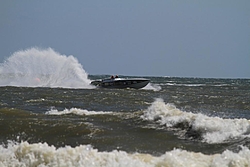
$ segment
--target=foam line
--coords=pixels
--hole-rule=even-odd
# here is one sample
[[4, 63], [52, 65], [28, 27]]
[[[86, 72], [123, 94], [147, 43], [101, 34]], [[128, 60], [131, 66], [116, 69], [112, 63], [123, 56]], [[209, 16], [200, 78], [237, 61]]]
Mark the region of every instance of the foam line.
[[41, 166], [45, 167], [56, 166], [63, 166], [68, 167], [79, 166], [98, 167], [96, 166], [109, 167], [117, 166], [124, 167], [153, 167], [157, 166], [168, 167], [184, 167], [188, 166], [211, 167], [209, 166], [220, 167], [233, 166], [238, 167], [245, 166], [249, 166], [250, 162], [250, 151], [248, 148], [244, 147], [237, 153], [232, 152], [227, 150], [220, 154], [208, 155], [200, 153], [189, 152], [189, 151], [177, 149], [170, 151], [158, 157], [149, 154], [133, 153], [129, 153], [122, 151], [115, 150], [110, 152], [105, 151], [101, 152], [89, 145], [82, 145], [75, 147], [68, 146], [57, 148], [50, 146], [46, 143], [37, 143], [31, 144], [27, 142], [18, 143], [10, 142], [7, 146], [0, 145], [0, 167], [15, 166]]
[[96, 115], [111, 114], [112, 112], [95, 111], [90, 111], [82, 109], [72, 108], [70, 109], [64, 109], [63, 111], [59, 111], [56, 109], [51, 109], [51, 110], [46, 112], [45, 114], [50, 115], [65, 115], [69, 114], [80, 115]]

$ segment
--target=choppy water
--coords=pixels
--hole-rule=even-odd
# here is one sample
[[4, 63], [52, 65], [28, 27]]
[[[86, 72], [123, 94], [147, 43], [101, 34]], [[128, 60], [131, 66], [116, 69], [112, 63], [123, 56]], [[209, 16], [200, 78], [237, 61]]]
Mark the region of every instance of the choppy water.
[[[41, 50], [33, 49], [15, 53], [4, 63], [0, 67], [1, 74], [0, 101], [0, 166], [141, 166], [250, 166], [250, 79], [213, 79], [191, 78], [159, 77], [148, 77], [152, 81], [146, 88], [138, 90], [130, 89], [102, 89], [93, 87], [87, 84], [93, 79], [107, 77], [102, 75], [87, 75], [84, 70], [74, 57], [63, 56], [51, 50]], [[35, 74], [31, 69], [32, 65], [31, 61], [37, 63], [34, 55], [39, 58], [48, 54], [55, 58], [54, 66], [51, 70], [45, 67], [46, 63], [37, 68]], [[28, 73], [17, 65], [12, 65], [18, 57], [27, 56], [25, 60], [29, 62], [25, 67]], [[58, 73], [65, 67], [59, 65], [64, 62], [71, 64], [63, 74]], [[84, 84], [79, 85], [80, 81]]]

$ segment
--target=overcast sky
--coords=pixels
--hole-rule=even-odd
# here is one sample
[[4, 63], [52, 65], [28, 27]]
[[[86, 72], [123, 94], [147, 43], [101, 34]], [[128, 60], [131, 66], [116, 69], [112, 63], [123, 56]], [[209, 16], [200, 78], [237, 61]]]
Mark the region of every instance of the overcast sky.
[[56, 51], [64, 55], [72, 55], [78, 59], [85, 71], [89, 74], [118, 74], [127, 75], [160, 76], [201, 77], [244, 78], [250, 78], [250, 0], [188, 0], [127, 0], [123, 1], [115, 0], [102, 0], [98, 1], [92, 0], [32, 0], [4, 0], [0, 2], [0, 63], [17, 51], [34, 47], [46, 48], [51, 47]]

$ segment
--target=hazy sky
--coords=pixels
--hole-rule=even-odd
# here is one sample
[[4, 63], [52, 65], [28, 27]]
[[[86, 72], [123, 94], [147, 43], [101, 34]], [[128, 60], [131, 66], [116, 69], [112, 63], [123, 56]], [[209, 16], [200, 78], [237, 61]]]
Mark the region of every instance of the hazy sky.
[[77, 58], [82, 65], [85, 71], [90, 74], [112, 74], [152, 76], [210, 77], [236, 78], [250, 78], [250, 0], [208, 0], [204, 1], [198, 0], [128, 0], [124, 1], [112, 0], [102, 0], [98, 1], [92, 0], [32, 0], [4, 0], [0, 2], [0, 63], [17, 51], [23, 49], [34, 47], [46, 48], [50, 47], [61, 54], [66, 55], [72, 55]]

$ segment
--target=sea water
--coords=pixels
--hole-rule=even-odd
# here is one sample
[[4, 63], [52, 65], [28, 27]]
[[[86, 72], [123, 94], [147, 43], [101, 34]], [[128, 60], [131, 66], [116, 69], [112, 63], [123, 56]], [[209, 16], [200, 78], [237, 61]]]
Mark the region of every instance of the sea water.
[[52, 49], [42, 49], [33, 48], [16, 52], [4, 61], [0, 66], [0, 166], [109, 166], [163, 166], [172, 167], [181, 166], [250, 166], [250, 79], [218, 79], [163, 77], [148, 77], [151, 81], [148, 86], [140, 90], [128, 89], [107, 89], [97, 88], [90, 85], [91, 80], [108, 77], [104, 75], [88, 75], [82, 66], [74, 56], [61, 55]]

